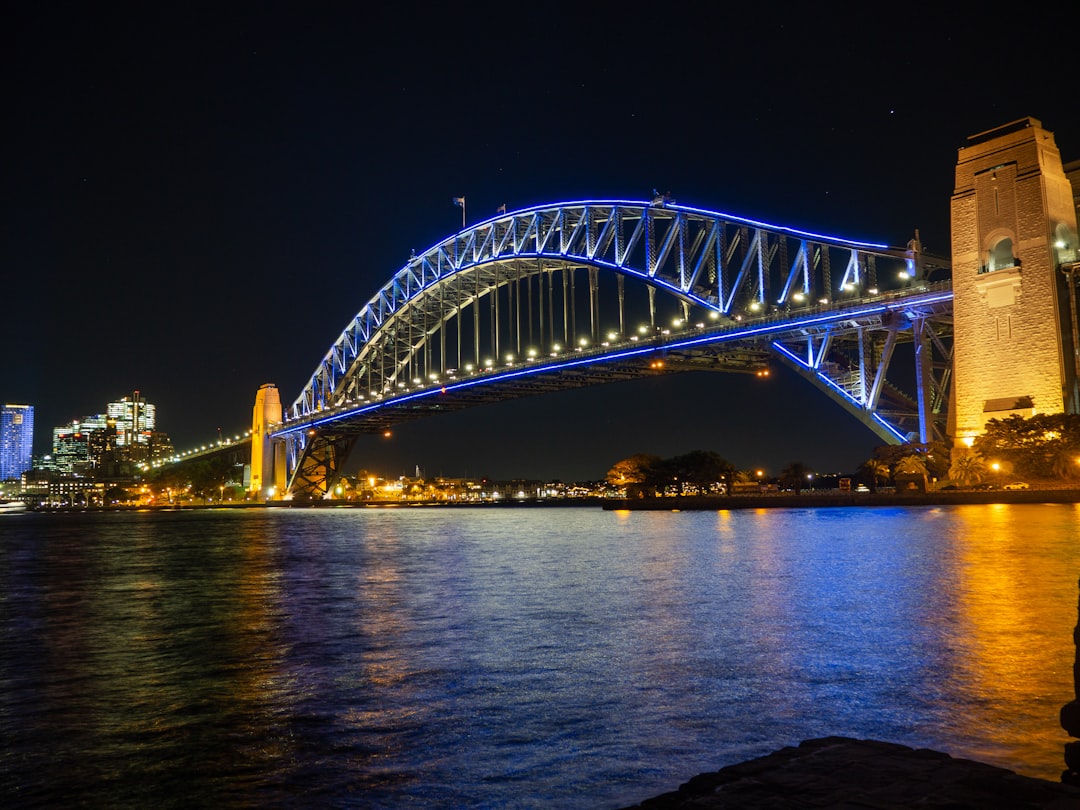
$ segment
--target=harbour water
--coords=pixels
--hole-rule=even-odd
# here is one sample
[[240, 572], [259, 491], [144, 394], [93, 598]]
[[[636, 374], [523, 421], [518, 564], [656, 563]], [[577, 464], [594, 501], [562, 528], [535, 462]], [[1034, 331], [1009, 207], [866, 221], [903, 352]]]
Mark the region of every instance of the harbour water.
[[9, 807], [99, 806], [103, 807], [618, 808], [674, 788], [691, 776], [811, 738], [836, 734], [929, 747], [1057, 781], [1067, 737], [1057, 724], [1060, 706], [1072, 699], [1080, 555], [1080, 505], [1011, 505], [898, 508], [773, 509], [708, 512], [605, 512], [598, 508], [249, 509], [152, 513], [20, 514], [0, 517], [0, 802]]

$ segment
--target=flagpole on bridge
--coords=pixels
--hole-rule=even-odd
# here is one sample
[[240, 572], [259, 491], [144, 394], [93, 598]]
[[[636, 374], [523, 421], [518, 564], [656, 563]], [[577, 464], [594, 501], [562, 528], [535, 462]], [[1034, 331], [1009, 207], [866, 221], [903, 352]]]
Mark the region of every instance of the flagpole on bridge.
[[456, 205], [460, 206], [462, 210], [462, 230], [464, 230], [466, 226], [466, 220], [465, 199], [464, 195], [459, 197], [454, 197], [452, 201]]

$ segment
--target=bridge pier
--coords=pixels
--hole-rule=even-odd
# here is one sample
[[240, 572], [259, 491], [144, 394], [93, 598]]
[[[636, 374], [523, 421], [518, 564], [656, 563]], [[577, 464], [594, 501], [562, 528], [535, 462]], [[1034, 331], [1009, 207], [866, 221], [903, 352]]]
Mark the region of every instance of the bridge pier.
[[1075, 349], [1066, 276], [1061, 270], [1077, 259], [1077, 223], [1074, 193], [1052, 136], [1036, 119], [1028, 118], [970, 137], [968, 146], [960, 148], [951, 207], [953, 285], [955, 422], [949, 431], [958, 447], [969, 446], [990, 419], [1078, 411], [1073, 393], [1076, 383]]
[[259, 500], [275, 500], [284, 496], [287, 483], [285, 448], [283, 443], [273, 441], [269, 434], [269, 426], [282, 422], [282, 407], [279, 392], [275, 385], [268, 383], [258, 389], [254, 406], [251, 437], [251, 471], [249, 492]]

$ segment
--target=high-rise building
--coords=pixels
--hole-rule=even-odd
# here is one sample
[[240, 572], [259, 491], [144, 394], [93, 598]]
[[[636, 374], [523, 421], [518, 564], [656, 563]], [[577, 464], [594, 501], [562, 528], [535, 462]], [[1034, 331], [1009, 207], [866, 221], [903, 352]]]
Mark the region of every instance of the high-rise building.
[[0, 480], [19, 478], [25, 472], [32, 468], [32, 460], [34, 419], [34, 409], [32, 405], [22, 404], [5, 404], [0, 412]]
[[128, 460], [139, 461], [148, 456], [150, 440], [155, 428], [155, 406], [141, 397], [139, 391], [135, 391], [132, 397], [125, 397], [116, 402], [108, 403], [106, 415], [110, 421], [115, 422], [116, 430], [116, 446], [121, 449]]
[[74, 421], [67, 425], [55, 427], [53, 431], [52, 450], [53, 461], [57, 469], [69, 473], [75, 472], [84, 473], [90, 468], [98, 466], [101, 460], [99, 453], [96, 458], [93, 452], [94, 446], [92, 438], [95, 433], [102, 432], [111, 427], [105, 414], [98, 414]]

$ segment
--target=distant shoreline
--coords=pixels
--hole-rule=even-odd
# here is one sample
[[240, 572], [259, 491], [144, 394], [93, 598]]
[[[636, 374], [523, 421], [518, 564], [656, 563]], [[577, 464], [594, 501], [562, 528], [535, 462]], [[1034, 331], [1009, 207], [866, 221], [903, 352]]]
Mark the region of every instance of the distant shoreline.
[[147, 512], [245, 509], [249, 508], [296, 509], [365, 509], [571, 507], [601, 508], [605, 511], [717, 511], [741, 509], [785, 508], [896, 507], [974, 504], [1065, 504], [1080, 503], [1080, 488], [1008, 491], [940, 491], [921, 493], [865, 493], [829, 491], [781, 492], [754, 494], [628, 498], [508, 498], [484, 501], [421, 501], [417, 500], [383, 501], [308, 501], [234, 502], [199, 504], [172, 504], [39, 508], [12, 511], [12, 514], [135, 511]]
[[867, 493], [819, 492], [758, 494], [744, 494], [705, 496], [650, 497], [633, 499], [607, 499], [603, 501], [603, 509], [611, 511], [629, 510], [633, 511], [658, 510], [674, 511], [779, 508], [800, 508], [943, 505], [974, 504], [1059, 504], [1080, 503], [1080, 488], [1062, 489], [1005, 491], [940, 491], [921, 493]]

